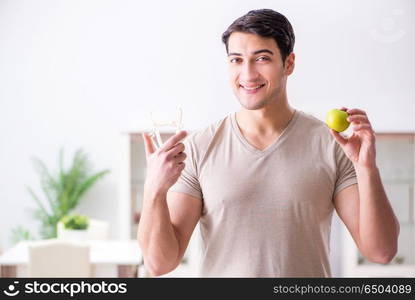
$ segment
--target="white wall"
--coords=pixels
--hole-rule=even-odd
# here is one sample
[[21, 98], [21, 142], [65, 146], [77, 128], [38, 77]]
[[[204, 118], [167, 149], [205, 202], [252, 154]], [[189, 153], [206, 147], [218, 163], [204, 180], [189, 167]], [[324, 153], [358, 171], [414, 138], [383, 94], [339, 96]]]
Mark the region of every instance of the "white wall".
[[[220, 40], [221, 34], [233, 20], [251, 9], [268, 7], [280, 11], [290, 19], [294, 27], [297, 39], [295, 50], [297, 57], [296, 71], [289, 82], [289, 98], [293, 106], [323, 118], [326, 111], [338, 106], [359, 107], [367, 110], [376, 130], [415, 131], [413, 112], [415, 108], [415, 66], [413, 56], [415, 52], [415, 4], [412, 0], [382, 1], [328, 1], [266, 1], [262, 0], [236, 1], [105, 1], [101, 0], [67, 1], [48, 0], [38, 1], [0, 0], [0, 202], [0, 247], [7, 248], [10, 229], [18, 224], [36, 226], [27, 210], [34, 205], [25, 189], [26, 185], [37, 187], [39, 183], [28, 158], [35, 155], [55, 167], [58, 149], [64, 145], [68, 155], [81, 146], [90, 154], [96, 169], [111, 168], [114, 172], [98, 184], [88, 195], [79, 211], [113, 222], [112, 237], [117, 233], [117, 164], [119, 149], [119, 131], [147, 127], [147, 111], [162, 106], [173, 107], [180, 104], [183, 109], [185, 127], [189, 129], [201, 128], [239, 108], [227, 83], [225, 52]], [[339, 265], [338, 238], [334, 237], [333, 256], [335, 276], [341, 272]]]

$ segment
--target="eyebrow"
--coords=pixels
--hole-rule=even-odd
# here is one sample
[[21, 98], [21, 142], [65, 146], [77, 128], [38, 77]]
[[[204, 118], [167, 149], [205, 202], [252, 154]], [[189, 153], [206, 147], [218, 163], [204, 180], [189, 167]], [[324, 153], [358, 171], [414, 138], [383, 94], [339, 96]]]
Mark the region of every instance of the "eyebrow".
[[[257, 50], [251, 53], [254, 55], [256, 55], [260, 53], [268, 53], [272, 55], [274, 54], [271, 50], [267, 49], [259, 49], [261, 50]], [[242, 54], [240, 53], [232, 52], [227, 55], [229, 56], [242, 56]]]

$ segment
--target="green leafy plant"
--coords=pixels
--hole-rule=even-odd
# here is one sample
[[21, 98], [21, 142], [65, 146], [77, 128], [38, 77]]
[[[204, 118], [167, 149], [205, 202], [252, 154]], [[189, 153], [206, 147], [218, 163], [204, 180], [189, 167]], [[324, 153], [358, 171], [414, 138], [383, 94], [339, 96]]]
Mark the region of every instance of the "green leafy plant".
[[88, 228], [89, 224], [89, 218], [83, 215], [75, 214], [73, 215], [69, 215], [65, 216], [60, 220], [63, 224], [65, 229], [80, 230], [84, 230]]
[[18, 227], [13, 228], [11, 232], [11, 236], [10, 238], [13, 245], [18, 243], [21, 241], [32, 240], [34, 239], [29, 230], [21, 226], [16, 226]]
[[85, 193], [101, 178], [107, 174], [110, 170], [104, 170], [91, 175], [90, 170], [89, 161], [86, 153], [80, 149], [75, 152], [70, 168], [66, 170], [64, 167], [63, 148], [59, 153], [59, 169], [57, 173], [53, 175], [42, 161], [36, 158], [32, 159], [37, 172], [40, 176], [41, 189], [44, 195], [43, 200], [28, 186], [28, 190], [38, 207], [35, 212], [35, 218], [41, 222], [40, 236], [45, 239], [57, 237], [57, 224], [61, 218], [69, 214], [80, 202]]

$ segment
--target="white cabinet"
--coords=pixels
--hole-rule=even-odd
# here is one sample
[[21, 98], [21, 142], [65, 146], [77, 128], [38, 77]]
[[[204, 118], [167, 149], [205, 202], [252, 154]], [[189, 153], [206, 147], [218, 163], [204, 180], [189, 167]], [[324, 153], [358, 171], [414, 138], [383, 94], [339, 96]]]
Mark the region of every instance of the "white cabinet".
[[[119, 197], [120, 201], [119, 206], [119, 218], [120, 222], [119, 231], [120, 229], [119, 236], [125, 239], [136, 238], [137, 232], [137, 218], [142, 209], [143, 191], [146, 169], [146, 157], [144, 145], [142, 137], [142, 131], [137, 131], [133, 132], [121, 133], [121, 148], [119, 160], [119, 176], [120, 180], [119, 185]], [[161, 132], [161, 136], [164, 141], [168, 139], [173, 133], [171, 132]]]
[[[119, 176], [120, 180], [119, 185], [120, 188], [119, 193], [119, 236], [124, 239], [135, 239], [137, 236], [137, 214], [141, 212], [143, 197], [143, 189], [146, 171], [146, 157], [144, 145], [142, 137], [142, 131], [137, 131], [133, 132], [121, 133], [121, 148], [119, 160]], [[196, 267], [192, 265], [195, 261], [193, 252], [193, 248], [197, 247], [197, 238], [192, 236], [192, 239], [186, 252], [182, 264], [174, 271], [169, 275], [176, 277], [185, 276], [192, 276]], [[160, 132], [162, 140], [165, 141], [175, 133], [167, 131]], [[198, 227], [196, 227], [194, 235], [198, 234]]]
[[346, 228], [344, 227], [344, 253], [343, 275], [349, 277], [415, 277], [415, 169], [415, 134], [409, 133], [377, 133], [376, 137], [377, 163], [386, 192], [396, 215], [400, 223], [400, 233], [398, 243], [398, 253], [390, 263], [385, 265], [368, 262], [359, 252], [354, 242]]

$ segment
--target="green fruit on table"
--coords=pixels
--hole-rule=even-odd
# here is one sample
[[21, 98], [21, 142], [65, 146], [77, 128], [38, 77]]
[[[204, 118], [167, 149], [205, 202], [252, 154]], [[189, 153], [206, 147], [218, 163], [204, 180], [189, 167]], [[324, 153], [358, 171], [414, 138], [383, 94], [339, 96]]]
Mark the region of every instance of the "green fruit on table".
[[347, 121], [348, 113], [344, 111], [336, 109], [331, 109], [327, 114], [326, 119], [326, 123], [328, 127], [338, 132], [340, 132], [344, 131], [349, 127], [350, 123]]

